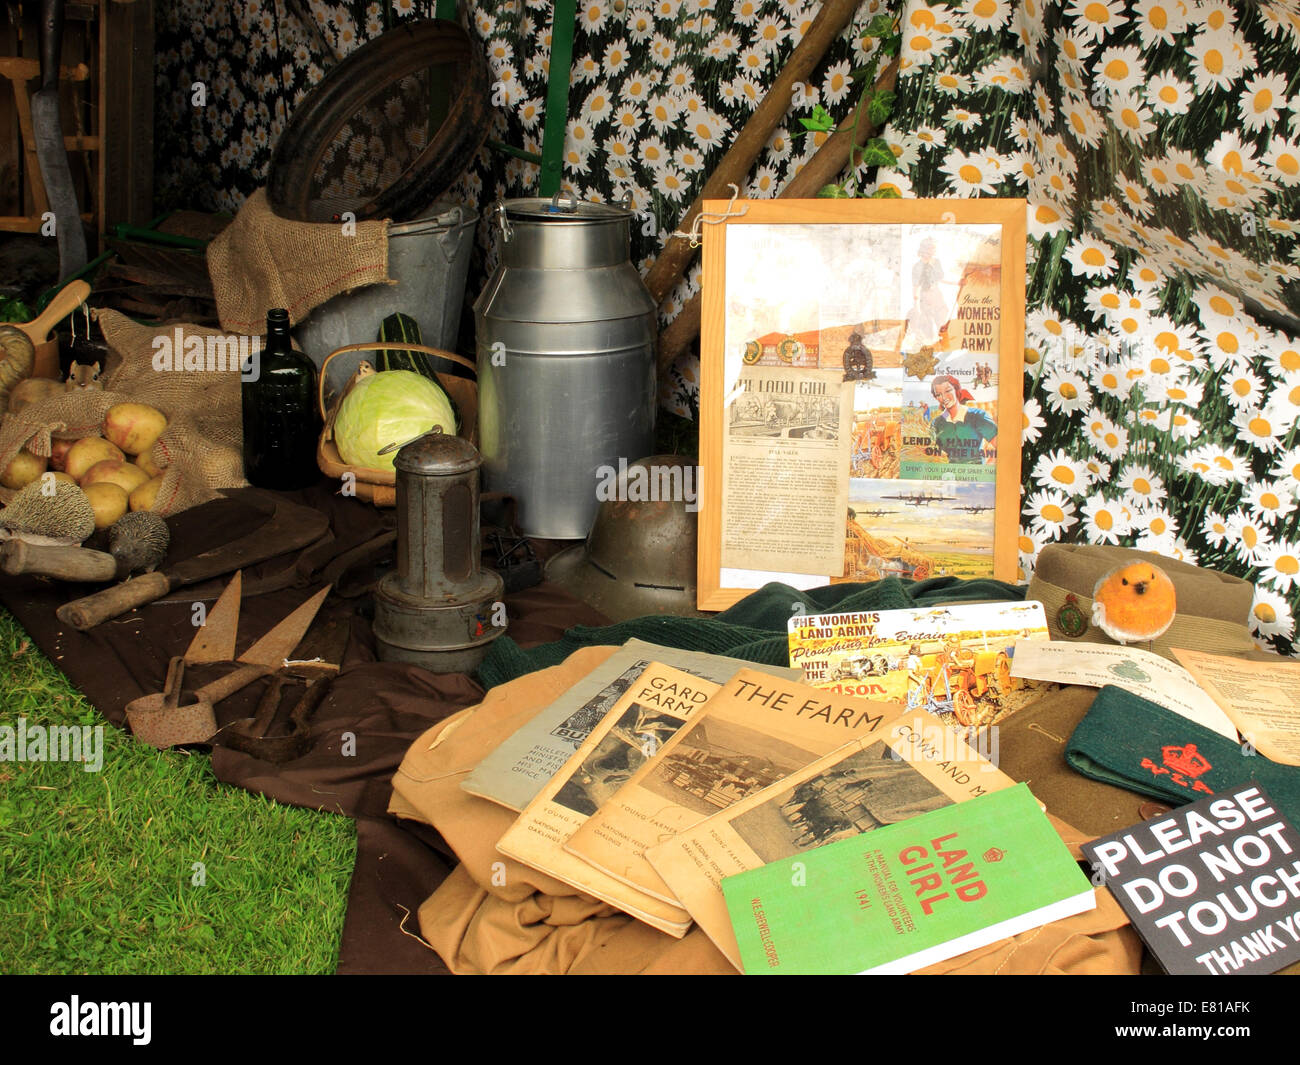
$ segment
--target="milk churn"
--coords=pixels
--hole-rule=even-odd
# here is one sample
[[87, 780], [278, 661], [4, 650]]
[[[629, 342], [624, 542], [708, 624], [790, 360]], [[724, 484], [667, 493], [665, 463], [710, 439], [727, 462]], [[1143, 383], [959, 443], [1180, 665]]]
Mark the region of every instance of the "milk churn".
[[597, 491], [601, 466], [617, 469], [620, 457], [629, 462], [653, 453], [656, 380], [654, 349], [655, 305], [630, 259], [630, 211], [621, 207], [558, 198], [498, 201], [495, 218], [501, 235], [501, 263], [475, 304], [479, 382], [479, 431], [486, 491], [507, 492], [519, 500], [519, 525], [526, 534], [540, 538], [579, 539], [588, 536], [598, 505]]

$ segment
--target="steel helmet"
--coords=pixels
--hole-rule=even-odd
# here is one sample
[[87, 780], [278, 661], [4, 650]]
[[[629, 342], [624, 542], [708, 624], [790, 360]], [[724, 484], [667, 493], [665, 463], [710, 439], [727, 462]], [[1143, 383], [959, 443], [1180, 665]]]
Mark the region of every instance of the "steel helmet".
[[678, 456], [653, 456], [619, 468], [603, 467], [597, 487], [601, 502], [586, 542], [554, 556], [547, 564], [546, 577], [617, 622], [654, 613], [696, 616], [697, 486], [697, 466]]

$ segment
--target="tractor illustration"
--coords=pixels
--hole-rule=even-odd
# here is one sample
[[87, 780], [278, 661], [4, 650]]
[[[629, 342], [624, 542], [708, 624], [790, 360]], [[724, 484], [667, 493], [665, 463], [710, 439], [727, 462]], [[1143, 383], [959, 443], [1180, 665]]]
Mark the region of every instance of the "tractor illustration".
[[898, 661], [890, 659], [882, 654], [865, 654], [860, 656], [844, 659], [835, 666], [830, 679], [834, 681], [851, 680], [860, 680], [870, 677], [882, 677], [898, 667]]
[[1011, 676], [1011, 661], [1006, 649], [979, 650], [962, 646], [960, 638], [953, 636], [946, 639], [942, 650], [921, 656], [911, 656], [915, 664], [909, 672], [907, 699], [909, 708], [922, 708], [939, 715], [952, 714], [958, 724], [976, 728], [993, 723], [1007, 695], [1021, 687], [1022, 681]]

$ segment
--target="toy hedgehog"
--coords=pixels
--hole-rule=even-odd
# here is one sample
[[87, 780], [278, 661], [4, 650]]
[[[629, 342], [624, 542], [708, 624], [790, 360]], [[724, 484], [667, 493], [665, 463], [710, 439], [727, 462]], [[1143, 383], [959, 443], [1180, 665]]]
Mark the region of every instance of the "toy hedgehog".
[[108, 530], [109, 552], [117, 562], [117, 576], [119, 580], [137, 573], [152, 572], [164, 560], [170, 541], [170, 531], [164, 519], [157, 514], [149, 511], [133, 511], [120, 517]]
[[43, 476], [23, 487], [0, 514], [0, 524], [6, 536], [38, 544], [67, 546], [80, 544], [94, 532], [94, 509], [85, 493], [73, 483], [46, 480]]

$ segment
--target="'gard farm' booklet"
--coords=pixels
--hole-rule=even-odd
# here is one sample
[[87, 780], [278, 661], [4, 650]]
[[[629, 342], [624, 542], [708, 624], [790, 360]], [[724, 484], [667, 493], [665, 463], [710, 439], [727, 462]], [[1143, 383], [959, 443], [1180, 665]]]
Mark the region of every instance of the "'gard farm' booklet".
[[799, 671], [773, 666], [765, 666], [723, 656], [664, 647], [632, 638], [604, 663], [576, 683], [485, 758], [462, 784], [465, 791], [521, 812], [564, 765], [616, 702], [652, 662], [660, 662], [721, 685], [742, 668], [754, 669], [791, 679], [799, 679]]
[[900, 714], [901, 706], [842, 697], [746, 669], [735, 674], [654, 756], [647, 758], [613, 796], [565, 842], [565, 850], [597, 869], [663, 901], [681, 904], [645, 857], [645, 851], [753, 793], [783, 779], [852, 738], [871, 735]]
[[1025, 785], [1018, 784], [780, 861], [721, 881], [746, 974], [906, 974], [978, 947], [1095, 907], [1093, 888]]
[[591, 867], [562, 849], [565, 842], [615, 793], [621, 784], [695, 714], [702, 710], [719, 685], [659, 663], [651, 663], [612, 707], [556, 775], [549, 780], [498, 843], [498, 851], [608, 903], [679, 939], [692, 923], [686, 910], [644, 893]]

